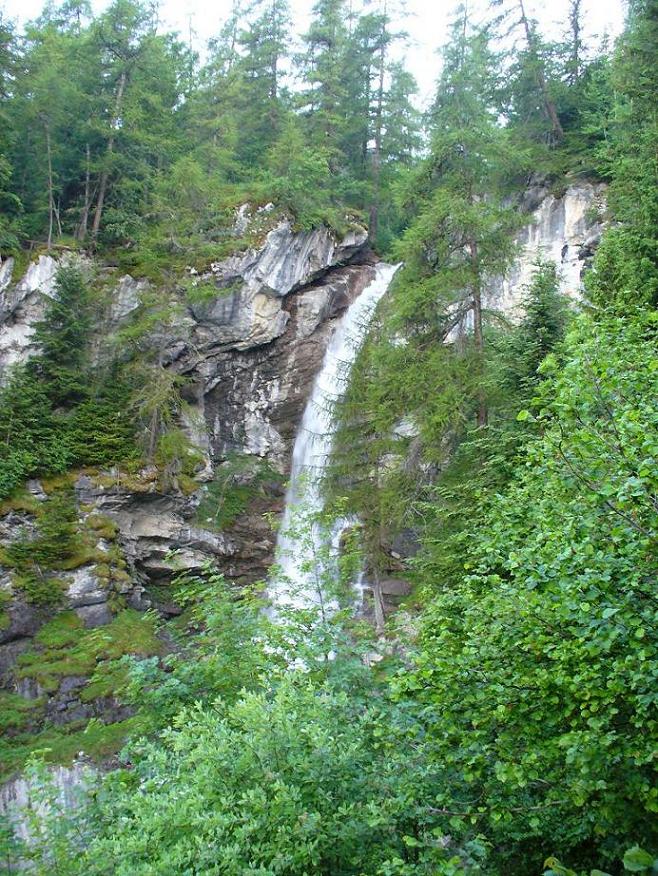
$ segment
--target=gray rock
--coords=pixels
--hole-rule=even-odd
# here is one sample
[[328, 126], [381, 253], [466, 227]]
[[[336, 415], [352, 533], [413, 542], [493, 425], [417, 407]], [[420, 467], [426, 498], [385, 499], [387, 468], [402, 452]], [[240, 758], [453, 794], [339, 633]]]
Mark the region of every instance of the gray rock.
[[[13, 686], [17, 688], [13, 676], [13, 670], [20, 655], [32, 647], [32, 638], [20, 638], [0, 644], [0, 686], [7, 687]], [[22, 690], [18, 689], [16, 691], [22, 694]]]
[[140, 306], [142, 293], [149, 289], [149, 284], [147, 280], [135, 280], [131, 276], [127, 275], [119, 279], [117, 286], [112, 292], [111, 301], [111, 318], [114, 322], [122, 320]]
[[31, 637], [37, 632], [44, 622], [42, 613], [36, 608], [25, 601], [18, 593], [13, 598], [6, 610], [9, 620], [9, 624], [0, 630], [0, 644], [27, 637]]
[[602, 226], [596, 211], [603, 205], [606, 186], [581, 183], [569, 187], [562, 197], [546, 194], [534, 210], [531, 223], [522, 230], [517, 237], [519, 253], [506, 277], [491, 284], [486, 294], [486, 304], [514, 320], [519, 319], [523, 297], [536, 269], [535, 265], [538, 257], [554, 261], [560, 274], [560, 291], [572, 299], [580, 298], [582, 274], [585, 264], [584, 260], [592, 251], [601, 234]]
[[26, 490], [39, 501], [44, 501], [47, 499], [47, 495], [43, 489], [40, 481], [36, 479], [31, 479], [26, 482]]
[[[32, 339], [35, 323], [42, 318], [45, 308], [45, 296], [52, 297], [57, 263], [51, 256], [43, 255], [30, 264], [23, 278], [14, 285], [6, 281], [0, 292], [0, 374], [13, 365], [26, 361], [34, 350]], [[3, 281], [7, 280], [6, 272]]]
[[75, 609], [77, 615], [84, 624], [86, 628], [94, 628], [104, 626], [108, 624], [112, 621], [113, 617], [112, 613], [107, 603], [100, 603], [94, 605], [82, 606]]
[[412, 588], [409, 582], [404, 580], [391, 578], [383, 578], [380, 582], [380, 587], [383, 595], [389, 597], [402, 597], [407, 596], [411, 593]]
[[[85, 788], [92, 786], [97, 772], [82, 760], [69, 767], [55, 766], [49, 768], [49, 778], [55, 790], [59, 805], [68, 811], [74, 810], [80, 804]], [[29, 780], [21, 775], [0, 786], [0, 814], [8, 816], [14, 826], [19, 837], [24, 840], [30, 840], [28, 822], [23, 814], [32, 801], [33, 794], [36, 789]], [[37, 811], [43, 812], [45, 803]]]
[[0, 258], [0, 292], [2, 292], [8, 287], [11, 282], [14, 264], [14, 259], [10, 257], [3, 261]]
[[94, 572], [94, 566], [85, 566], [75, 570], [69, 578], [70, 582], [67, 591], [67, 599], [71, 608], [77, 608], [105, 603], [107, 599], [107, 592], [100, 584]]
[[86, 685], [89, 680], [83, 676], [67, 676], [62, 679], [59, 688], [59, 694], [62, 695], [69, 694], [72, 692], [76, 692]]
[[262, 247], [214, 264], [211, 273], [198, 278], [198, 282], [214, 282], [218, 290], [217, 297], [211, 301], [191, 305], [190, 310], [201, 328], [196, 334], [197, 345], [219, 345], [244, 350], [267, 344], [284, 333], [290, 316], [283, 306], [282, 298], [321, 276], [329, 269], [349, 260], [367, 244], [367, 233], [363, 229], [352, 231], [339, 242], [326, 227], [306, 232], [294, 232], [288, 221], [283, 221], [269, 232]]

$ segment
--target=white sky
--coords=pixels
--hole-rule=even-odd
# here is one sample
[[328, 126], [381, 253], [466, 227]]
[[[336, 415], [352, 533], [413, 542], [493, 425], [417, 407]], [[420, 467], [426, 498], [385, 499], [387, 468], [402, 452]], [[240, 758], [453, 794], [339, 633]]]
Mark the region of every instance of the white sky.
[[[407, 16], [402, 25], [409, 35], [411, 43], [402, 50], [407, 65], [418, 81], [423, 101], [431, 94], [438, 74], [439, 62], [436, 52], [445, 39], [448, 21], [457, 0], [406, 0]], [[218, 31], [231, 6], [231, 0], [161, 0], [161, 17], [163, 24], [187, 37], [191, 23], [197, 48], [201, 48], [207, 39]], [[582, 0], [587, 37], [593, 41], [605, 32], [614, 37], [621, 31], [624, 13], [622, 0]], [[527, 0], [527, 12], [539, 20], [543, 33], [551, 37], [558, 37], [566, 28], [569, 0]], [[9, 17], [21, 22], [36, 17], [43, 6], [42, 0], [0, 0], [0, 7]], [[297, 35], [307, 28], [314, 0], [290, 0], [293, 13], [293, 30]], [[107, 0], [92, 0], [93, 7], [98, 11], [107, 5]], [[476, 0], [476, 5], [483, 4], [485, 0]]]

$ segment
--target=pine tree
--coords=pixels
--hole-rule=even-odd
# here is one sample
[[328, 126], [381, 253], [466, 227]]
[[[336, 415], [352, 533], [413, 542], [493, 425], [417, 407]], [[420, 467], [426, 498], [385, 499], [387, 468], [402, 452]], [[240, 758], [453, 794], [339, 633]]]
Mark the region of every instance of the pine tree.
[[257, 0], [253, 10], [253, 16], [238, 36], [238, 44], [241, 50], [237, 68], [240, 78], [240, 87], [237, 93], [237, 117], [239, 136], [239, 159], [248, 165], [254, 165], [274, 141], [279, 130], [283, 112], [281, 66], [287, 54], [287, 32], [290, 21], [290, 14], [287, 0]]
[[[434, 336], [440, 344], [465, 320], [471, 326], [476, 355], [475, 369], [484, 383], [484, 331], [483, 296], [488, 278], [503, 274], [512, 255], [511, 234], [516, 222], [512, 210], [504, 205], [499, 184], [507, 162], [512, 163], [513, 159], [503, 131], [498, 127], [491, 96], [497, 80], [486, 32], [470, 32], [467, 10], [462, 8], [452, 28], [451, 39], [444, 52], [444, 66], [432, 112], [432, 148], [410, 197], [423, 199], [418, 217], [402, 240], [401, 248], [410, 282], [410, 293], [401, 308], [402, 317], [413, 322], [421, 336]], [[477, 418], [481, 427], [487, 424], [487, 410], [484, 389], [480, 387]]]
[[302, 109], [309, 121], [309, 129], [315, 141], [334, 149], [339, 141], [347, 109], [344, 65], [349, 35], [345, 22], [346, 17], [345, 0], [318, 0], [313, 7], [313, 18], [308, 32], [302, 37], [306, 49], [300, 59], [306, 87], [302, 91], [299, 102]]
[[551, 52], [542, 39], [536, 23], [529, 15], [523, 0], [491, 0], [491, 8], [494, 15], [493, 25], [501, 42], [509, 44], [510, 39], [515, 41], [520, 37], [523, 49], [516, 45], [510, 54], [512, 79], [510, 88], [513, 112], [519, 117], [521, 125], [530, 125], [534, 123], [533, 115], [541, 113], [544, 119], [538, 135], [546, 137], [551, 145], [557, 145], [564, 138], [564, 132], [557, 108], [550, 73]]
[[81, 267], [73, 262], [59, 267], [56, 280], [55, 295], [49, 302], [44, 317], [35, 327], [34, 340], [39, 349], [39, 355], [28, 364], [28, 371], [35, 374], [47, 384], [49, 394], [54, 406], [69, 405], [85, 396], [87, 383], [85, 364], [91, 326], [91, 311], [89, 285]]

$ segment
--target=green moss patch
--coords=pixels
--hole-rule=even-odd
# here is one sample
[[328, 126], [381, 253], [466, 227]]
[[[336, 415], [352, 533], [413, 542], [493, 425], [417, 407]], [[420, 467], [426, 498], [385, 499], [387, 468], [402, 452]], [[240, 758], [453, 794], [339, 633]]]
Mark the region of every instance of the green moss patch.
[[93, 513], [88, 516], [85, 522], [87, 527], [99, 538], [103, 538], [107, 540], [113, 540], [116, 536], [118, 531], [118, 527], [115, 521], [103, 514]]
[[[106, 627], [87, 631], [75, 612], [61, 612], [42, 628], [35, 637], [33, 650], [19, 656], [16, 677], [33, 679], [47, 694], [54, 694], [65, 676], [84, 676], [90, 679], [79, 693], [80, 700], [85, 703], [116, 694], [126, 681], [126, 668], [118, 661], [125, 655], [144, 657], [161, 654], [163, 647], [157, 636], [154, 616], [125, 609]], [[120, 749], [128, 735], [139, 730], [139, 718], [135, 717], [117, 723], [105, 724], [98, 720], [88, 722], [73, 722], [62, 727], [44, 726], [35, 733], [35, 726], [43, 720], [44, 699], [28, 700], [11, 692], [0, 692], [0, 780], [21, 768], [30, 754], [42, 749], [48, 762], [65, 764], [73, 760], [80, 751], [97, 760], [109, 757]]]
[[37, 750], [42, 753], [45, 760], [49, 763], [66, 765], [72, 763], [81, 751], [94, 761], [101, 761], [117, 753], [123, 746], [128, 736], [139, 733], [141, 725], [139, 716], [134, 716], [123, 721], [110, 724], [105, 724], [95, 719], [83, 725], [70, 726], [65, 729], [49, 727], [36, 734], [24, 734], [11, 740], [4, 738], [0, 739], [0, 781], [6, 780], [21, 770], [30, 755]]
[[33, 515], [37, 513], [40, 505], [39, 500], [31, 493], [26, 490], [21, 489], [10, 497], [0, 502], [0, 518], [12, 512], [22, 512]]
[[[93, 691], [99, 691], [98, 696], [110, 695], [120, 682], [116, 675], [111, 683], [103, 681], [102, 674], [106, 667], [96, 672], [97, 667], [105, 662], [115, 661], [127, 654], [145, 657], [162, 653], [162, 642], [157, 638], [154, 617], [126, 609], [116, 616], [109, 625], [88, 631], [74, 612], [64, 612], [58, 615], [41, 629], [35, 638], [35, 649], [19, 656], [17, 674], [18, 678], [31, 678], [47, 692], [52, 693], [57, 690], [62, 678], [69, 676], [97, 676], [92, 681], [92, 694], [83, 689], [84, 699], [88, 701], [95, 698]], [[111, 676], [115, 667], [108, 667]]]
[[0, 691], [0, 735], [11, 735], [26, 728], [42, 715], [44, 702], [43, 698], [35, 699], [28, 699], [12, 692], [6, 691]]

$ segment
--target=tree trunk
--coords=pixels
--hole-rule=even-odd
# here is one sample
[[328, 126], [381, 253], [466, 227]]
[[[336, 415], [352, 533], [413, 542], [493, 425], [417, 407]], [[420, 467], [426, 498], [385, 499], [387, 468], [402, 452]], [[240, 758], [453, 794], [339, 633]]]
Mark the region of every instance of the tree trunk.
[[86, 165], [85, 178], [84, 201], [79, 224], [76, 235], [77, 240], [82, 241], [86, 238], [88, 227], [88, 221], [91, 204], [90, 158], [90, 146], [88, 142], [86, 145]]
[[[115, 100], [114, 114], [111, 123], [111, 130], [107, 146], [106, 155], [109, 162], [114, 149], [116, 127], [118, 123], [120, 115], [123, 97], [127, 79], [127, 74], [125, 70], [121, 74], [118, 82]], [[109, 177], [109, 169], [107, 166], [101, 173], [97, 203], [92, 226], [92, 240], [96, 240], [100, 226]]]
[[52, 160], [50, 130], [48, 120], [43, 120], [46, 139], [47, 162], [48, 170], [48, 199], [49, 221], [47, 244], [47, 249], [50, 250], [52, 245], [53, 228], [55, 208], [54, 205], [53, 182]]
[[279, 59], [278, 54], [279, 24], [277, 4], [277, 0], [272, 0], [272, 5], [271, 9], [272, 17], [271, 23], [272, 31], [272, 37], [275, 43], [276, 49], [273, 53], [271, 63], [271, 75], [270, 98], [274, 102], [278, 94], [278, 65]]
[[572, 43], [571, 48], [571, 68], [569, 80], [572, 85], [578, 82], [580, 78], [580, 69], [581, 65], [580, 61], [582, 44], [581, 43], [581, 0], [571, 0], [570, 11], [569, 16], [571, 28]]
[[381, 160], [383, 113], [384, 86], [386, 57], [386, 45], [387, 39], [386, 27], [387, 5], [385, 0], [383, 7], [381, 41], [379, 56], [378, 87], [376, 102], [374, 134], [374, 149], [372, 159], [373, 193], [373, 200], [370, 208], [369, 225], [369, 239], [374, 242], [378, 231], [379, 207], [381, 183]]
[[484, 374], [484, 345], [482, 311], [482, 299], [477, 242], [472, 241], [470, 245], [471, 255], [475, 275], [475, 279], [472, 289], [473, 307], [474, 339], [478, 360], [478, 371], [480, 382], [478, 390], [478, 407], [477, 420], [478, 426], [483, 427], [488, 424], [488, 413], [485, 393], [482, 386], [482, 381]]

